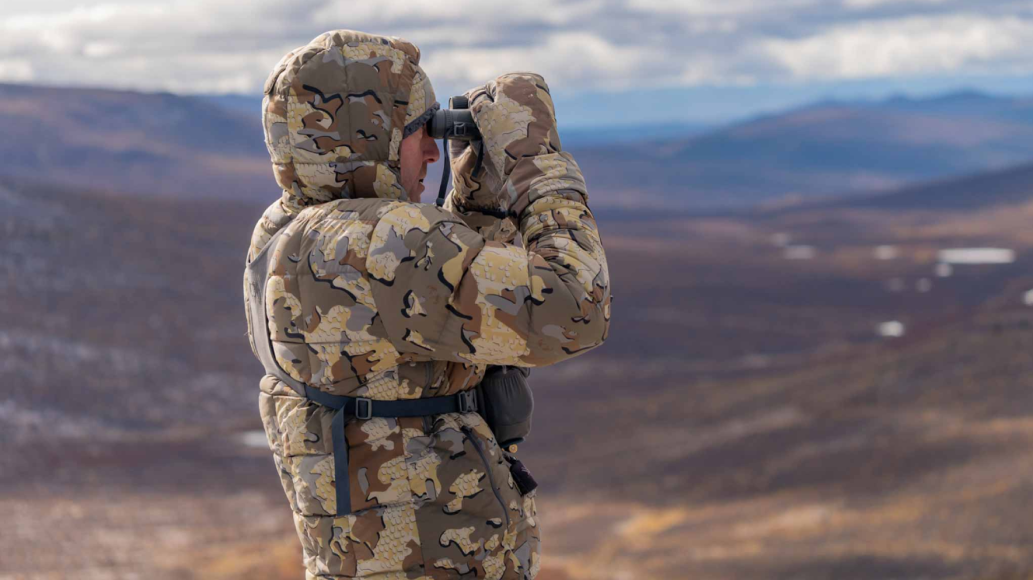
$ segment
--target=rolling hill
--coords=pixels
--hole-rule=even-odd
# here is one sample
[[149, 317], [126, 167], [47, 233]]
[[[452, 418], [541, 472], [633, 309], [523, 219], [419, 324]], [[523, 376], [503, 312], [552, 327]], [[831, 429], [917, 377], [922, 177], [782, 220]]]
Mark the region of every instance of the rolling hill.
[[[571, 129], [564, 143], [575, 154], [586, 175], [596, 208], [692, 209], [738, 208], [787, 198], [835, 197], [859, 192], [890, 189], [1020, 164], [1033, 159], [1033, 100], [960, 93], [929, 99], [896, 98], [875, 102], [824, 102], [707, 131], [693, 125]], [[0, 174], [73, 186], [131, 193], [262, 201], [278, 195], [263, 143], [256, 98], [221, 98], [0, 84], [0, 118], [6, 137], [0, 144]], [[441, 171], [440, 162], [428, 170], [428, 192], [435, 191]]]
[[889, 190], [911, 184], [1011, 166], [1033, 159], [1033, 99], [995, 97], [973, 93], [959, 93], [931, 99], [896, 98], [878, 102], [822, 102], [786, 112], [753, 119], [687, 139], [650, 142], [620, 148], [602, 147], [575, 152], [595, 191], [626, 206], [673, 207], [738, 207], [790, 197], [835, 196], [878, 189]]
[[1002, 170], [978, 173], [957, 178], [947, 179], [907, 186], [891, 192], [837, 198], [804, 205], [811, 208], [822, 207], [848, 207], [862, 209], [909, 210], [932, 209], [936, 211], [964, 211], [1002, 205], [1020, 204], [1029, 200], [1033, 192], [1033, 164], [1023, 164]]
[[136, 195], [170, 195], [192, 197], [218, 197], [259, 200], [277, 195], [259, 122], [206, 101], [164, 93], [152, 94], [123, 91], [0, 84], [0, 126], [4, 127], [0, 148], [0, 174], [87, 189], [130, 192]]
[[[1033, 313], [1022, 301], [1033, 284], [1033, 187], [1022, 197], [1022, 173], [1005, 174], [1001, 205], [993, 200], [995, 174], [968, 178], [954, 195], [938, 195], [936, 186], [898, 194], [925, 199], [867, 207], [795, 207], [784, 211], [698, 216], [659, 212], [633, 220], [599, 216], [615, 297], [611, 336], [603, 347], [566, 363], [532, 372], [536, 401], [535, 431], [519, 453], [537, 478], [550, 575], [575, 579], [668, 578], [1024, 578], [1033, 568], [1025, 504], [1033, 490], [1033, 424], [1031, 336]], [[59, 577], [72, 571], [104, 578], [147, 571], [155, 578], [295, 577], [299, 568], [294, 527], [262, 436], [254, 404], [260, 371], [246, 341], [239, 294], [243, 249], [263, 205], [235, 200], [118, 195], [4, 177], [0, 181], [0, 369], [13, 387], [0, 396], [0, 513], [5, 573]], [[958, 266], [949, 278], [933, 276], [937, 248], [989, 244], [1017, 251], [1014, 264]], [[815, 249], [810, 259], [789, 259], [777, 236]], [[904, 337], [879, 338], [875, 327], [888, 319], [904, 323]], [[982, 190], [981, 202], [958, 212], [952, 200]], [[879, 259], [877, 247], [895, 246], [894, 259]]]

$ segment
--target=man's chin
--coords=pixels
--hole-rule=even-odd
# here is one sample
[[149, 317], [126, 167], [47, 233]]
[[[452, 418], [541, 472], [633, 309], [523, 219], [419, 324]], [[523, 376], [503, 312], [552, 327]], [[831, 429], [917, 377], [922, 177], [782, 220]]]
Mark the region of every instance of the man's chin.
[[421, 200], [421, 196], [426, 189], [425, 185], [421, 182], [417, 182], [409, 187], [402, 186], [408, 192], [409, 200], [418, 202]]

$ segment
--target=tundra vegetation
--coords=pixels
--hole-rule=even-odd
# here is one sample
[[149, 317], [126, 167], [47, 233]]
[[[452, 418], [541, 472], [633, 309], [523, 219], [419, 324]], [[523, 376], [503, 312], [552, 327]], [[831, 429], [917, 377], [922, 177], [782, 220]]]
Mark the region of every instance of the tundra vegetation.
[[[606, 345], [564, 364], [531, 372], [537, 406], [534, 433], [519, 453], [539, 481], [546, 568], [541, 580], [707, 578], [1026, 578], [1033, 573], [1033, 532], [1026, 507], [1033, 489], [1033, 243], [1033, 167], [1019, 167], [877, 195], [783, 204], [743, 211], [598, 210], [617, 306]], [[240, 272], [251, 228], [266, 204], [257, 198], [205, 199], [197, 195], [136, 195], [49, 181], [41, 174], [0, 177], [0, 362], [6, 386], [0, 398], [0, 576], [41, 578], [150, 576], [157, 578], [296, 578], [300, 548], [267, 450], [255, 444], [258, 369], [248, 346], [240, 300]]]

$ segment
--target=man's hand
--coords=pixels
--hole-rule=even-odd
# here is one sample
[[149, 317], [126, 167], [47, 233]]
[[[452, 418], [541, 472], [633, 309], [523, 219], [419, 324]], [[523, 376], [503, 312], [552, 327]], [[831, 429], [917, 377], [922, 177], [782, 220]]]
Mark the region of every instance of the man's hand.
[[554, 105], [545, 80], [539, 74], [524, 72], [504, 74], [480, 88], [473, 90], [469, 96], [471, 112], [476, 123], [483, 136], [487, 159], [500, 177], [508, 178], [518, 160], [524, 157], [560, 152], [561, 148], [556, 125]]
[[525, 72], [506, 74], [464, 93], [470, 103], [470, 109], [484, 140], [470, 143], [455, 143], [451, 148], [454, 192], [450, 196], [451, 206], [462, 211], [508, 214], [518, 218], [520, 212], [532, 199], [526, 199], [534, 183], [547, 177], [551, 189], [572, 189], [572, 195], [588, 198], [579, 169], [571, 157], [562, 151], [556, 125], [554, 106], [546, 83], [541, 75]]
[[[448, 142], [452, 176], [453, 189], [447, 197], [446, 208], [450, 201], [457, 209], [482, 211], [491, 214], [503, 215], [508, 211], [508, 204], [501, 193], [503, 186], [502, 180], [493, 167], [483, 163], [483, 142], [479, 140], [471, 141], [452, 140]], [[480, 158], [480, 167], [477, 166]]]
[[481, 154], [483, 144], [480, 140], [471, 142], [467, 141], [451, 140], [449, 144], [449, 154], [452, 171], [453, 188], [446, 197], [443, 207], [447, 210], [460, 215], [465, 223], [487, 239], [505, 243], [512, 242], [517, 231], [516, 221], [508, 215], [508, 197], [501, 194], [503, 188], [502, 181], [496, 174], [495, 170], [481, 161], [482, 166], [477, 168], [478, 158]]

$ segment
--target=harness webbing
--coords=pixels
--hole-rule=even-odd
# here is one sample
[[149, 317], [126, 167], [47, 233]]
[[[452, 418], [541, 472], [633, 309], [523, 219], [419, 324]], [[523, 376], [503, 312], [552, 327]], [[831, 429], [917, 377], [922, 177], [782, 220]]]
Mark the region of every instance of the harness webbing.
[[245, 275], [247, 280], [250, 326], [249, 331], [254, 349], [266, 372], [276, 377], [302, 396], [320, 405], [336, 410], [332, 422], [332, 443], [335, 467], [337, 515], [351, 514], [350, 487], [348, 472], [348, 446], [345, 435], [345, 427], [352, 418], [369, 419], [373, 417], [418, 417], [444, 414], [476, 412], [478, 408], [476, 391], [469, 389], [453, 395], [413, 399], [386, 401], [330, 394], [296, 380], [285, 372], [276, 361], [269, 335], [269, 328], [266, 310], [266, 286], [270, 256], [281, 234], [287, 229], [284, 225], [269, 241], [259, 254], [246, 266]]
[[443, 156], [443, 167], [441, 180], [439, 186], [439, 190], [436, 205], [439, 207], [443, 207], [446, 199], [448, 184], [449, 186], [450, 172], [449, 146], [447, 137], [442, 140], [444, 153]]
[[374, 417], [417, 417], [438, 415], [446, 413], [465, 413], [478, 411], [475, 390], [467, 390], [454, 395], [414, 399], [387, 401], [328, 394], [305, 384], [305, 393], [307, 398], [318, 404], [336, 410], [331, 424], [333, 449], [335, 468], [337, 515], [351, 514], [350, 491], [350, 482], [348, 474], [348, 446], [345, 436], [345, 427], [352, 418], [367, 419]]

